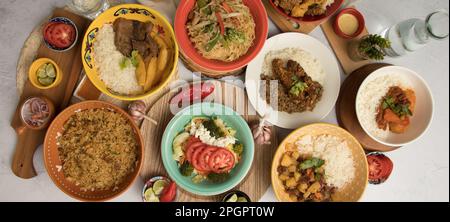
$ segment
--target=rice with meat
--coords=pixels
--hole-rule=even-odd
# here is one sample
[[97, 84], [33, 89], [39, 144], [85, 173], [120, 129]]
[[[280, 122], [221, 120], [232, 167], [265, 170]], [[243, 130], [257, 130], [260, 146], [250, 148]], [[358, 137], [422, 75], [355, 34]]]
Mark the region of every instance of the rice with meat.
[[138, 162], [138, 144], [135, 133], [128, 120], [116, 112], [104, 109], [94, 109], [77, 112], [64, 124], [64, 130], [62, 134], [58, 139], [58, 149], [64, 175], [68, 181], [72, 182], [79, 186], [84, 190], [102, 190], [117, 189], [128, 175], [133, 172]]
[[112, 24], [104, 24], [99, 30], [96, 36], [95, 41], [93, 44], [93, 57], [98, 73], [99, 77], [110, 91], [117, 94], [126, 95], [137, 95], [143, 93], [143, 87], [139, 86], [135, 75], [136, 69], [134, 66], [129, 66], [121, 68], [119, 64], [126, 58], [117, 48], [114, 43], [115, 33]]

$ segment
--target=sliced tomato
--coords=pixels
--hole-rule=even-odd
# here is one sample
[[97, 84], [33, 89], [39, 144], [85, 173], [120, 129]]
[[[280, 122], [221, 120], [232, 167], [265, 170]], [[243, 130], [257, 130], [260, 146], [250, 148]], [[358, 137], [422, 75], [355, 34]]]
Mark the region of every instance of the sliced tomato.
[[199, 164], [202, 170], [211, 171], [211, 170], [208, 163], [211, 155], [213, 153], [217, 150], [217, 147], [208, 146], [207, 148], [202, 151], [198, 157]]
[[373, 153], [368, 155], [367, 154], [367, 158], [369, 170], [369, 182], [372, 184], [378, 184], [382, 183], [386, 181], [390, 175], [393, 169], [393, 163], [388, 157], [383, 154], [379, 153]]
[[235, 159], [235, 158], [232, 152], [227, 149], [223, 148], [219, 148], [213, 153], [212, 153], [209, 159], [208, 164], [211, 170], [216, 173], [224, 173], [229, 171], [234, 167]]
[[193, 154], [195, 151], [196, 150], [201, 147], [206, 147], [206, 145], [201, 142], [195, 142], [193, 143], [187, 147], [186, 154], [186, 158], [191, 164], [192, 162], [192, 158]]
[[171, 181], [169, 185], [164, 188], [160, 196], [160, 201], [163, 202], [170, 202], [174, 201], [175, 197], [176, 197], [176, 193], [177, 189], [175, 182]]
[[206, 146], [198, 148], [193, 152], [191, 159], [193, 161], [191, 162], [194, 168], [198, 171], [206, 171], [205, 169], [201, 168], [201, 166], [199, 160], [199, 156], [201, 152], [205, 149], [206, 149]]
[[216, 12], [215, 14], [217, 18], [219, 24], [221, 35], [224, 35], [225, 33], [225, 28], [223, 20], [221, 15], [220, 12]]
[[56, 47], [61, 48], [66, 48], [68, 47], [74, 42], [76, 34], [75, 28], [68, 24], [62, 23], [51, 23], [47, 24], [44, 30], [44, 38], [47, 42]]

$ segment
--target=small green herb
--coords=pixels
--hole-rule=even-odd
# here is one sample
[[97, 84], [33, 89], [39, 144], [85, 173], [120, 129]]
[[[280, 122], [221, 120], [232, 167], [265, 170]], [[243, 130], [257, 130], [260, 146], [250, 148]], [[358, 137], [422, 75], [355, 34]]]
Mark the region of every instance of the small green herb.
[[212, 50], [216, 45], [220, 39], [221, 35], [220, 37], [220, 32], [217, 32], [214, 36], [211, 41], [208, 42], [205, 46], [205, 50], [208, 52]]
[[409, 107], [409, 104], [397, 104], [395, 103], [395, 99], [389, 96], [385, 98], [382, 103], [382, 109], [391, 109], [396, 115], [401, 116], [405, 116], [409, 115], [412, 116], [412, 113]]
[[191, 176], [193, 172], [194, 168], [193, 167], [190, 163], [186, 162], [184, 163], [180, 166], [180, 173], [184, 176]]
[[202, 123], [205, 128], [210, 132], [210, 136], [217, 138], [224, 136], [224, 134], [220, 129], [215, 123], [214, 120], [210, 119], [208, 120], [207, 120]]
[[229, 42], [233, 42], [242, 43], [244, 42], [246, 38], [244, 34], [241, 32], [240, 32], [233, 28], [226, 28], [225, 33], [225, 40]]
[[215, 26], [215, 24], [213, 23], [211, 23], [207, 25], [203, 28], [203, 33], [209, 33], [213, 31]]
[[219, 183], [225, 181], [227, 178], [228, 180], [229, 174], [227, 173], [210, 173], [209, 175], [208, 173], [207, 179], [214, 183]]
[[237, 154], [239, 156], [241, 156], [243, 151], [243, 144], [239, 143], [241, 142], [236, 142], [233, 147], [233, 152]]
[[310, 159], [308, 159], [306, 160], [301, 163], [299, 167], [303, 170], [311, 168], [318, 168], [322, 166], [325, 162], [324, 160], [318, 158], [314, 158], [314, 157]]
[[301, 81], [298, 81], [291, 87], [289, 92], [294, 95], [297, 96], [302, 92], [308, 87], [307, 84]]
[[390, 42], [379, 35], [373, 34], [374, 35], [369, 35], [363, 38], [359, 44], [358, 50], [363, 54], [367, 56], [368, 58], [376, 60], [383, 60], [385, 55], [383, 49], [388, 48], [389, 48], [391, 44]]

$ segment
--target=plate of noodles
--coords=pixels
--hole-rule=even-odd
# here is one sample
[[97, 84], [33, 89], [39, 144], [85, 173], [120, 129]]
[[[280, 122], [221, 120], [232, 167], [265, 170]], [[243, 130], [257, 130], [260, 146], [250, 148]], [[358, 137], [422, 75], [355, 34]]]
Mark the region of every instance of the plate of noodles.
[[268, 21], [266, 12], [263, 5], [260, 1], [246, 0], [182, 0], [178, 7], [175, 19], [175, 34], [180, 47], [181, 52], [195, 64], [205, 69], [223, 72], [229, 72], [237, 70], [248, 64], [259, 52], [262, 48], [267, 37], [268, 29]]

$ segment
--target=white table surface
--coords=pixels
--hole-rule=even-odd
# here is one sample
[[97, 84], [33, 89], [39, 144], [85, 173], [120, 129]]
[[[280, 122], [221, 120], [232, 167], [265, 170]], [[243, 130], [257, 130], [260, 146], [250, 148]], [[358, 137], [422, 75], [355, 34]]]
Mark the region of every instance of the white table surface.
[[[434, 119], [430, 128], [421, 139], [407, 146], [387, 154], [394, 161], [394, 170], [389, 180], [381, 185], [369, 185], [361, 201], [449, 201], [449, 70], [449, 42], [448, 38], [442, 41], [434, 41], [418, 51], [399, 58], [387, 58], [385, 62], [407, 67], [416, 71], [427, 81], [431, 88], [435, 101]], [[0, 201], [74, 201], [62, 192], [51, 182], [44, 168], [41, 147], [37, 151], [34, 158], [34, 164], [38, 175], [34, 178], [25, 180], [15, 176], [10, 169], [16, 138], [15, 131], [9, 126], [18, 101], [18, 96], [16, 88], [16, 65], [20, 50], [30, 31], [43, 19], [50, 14], [54, 7], [63, 5], [65, 1], [51, 0], [0, 0], [0, 93], [2, 100], [0, 107]], [[368, 28], [371, 33], [376, 33], [393, 24], [402, 20], [414, 17], [423, 18], [429, 13], [438, 9], [449, 9], [449, 0], [361, 0], [356, 5], [365, 16]], [[113, 201], [141, 201], [140, 192], [144, 182], [138, 180], [129, 190]], [[322, 31], [318, 28], [310, 34], [328, 45]], [[260, 201], [276, 201], [271, 188], [270, 188]], [[336, 117], [334, 111], [323, 121], [332, 123], [336, 123]], [[182, 67], [180, 71], [182, 77], [187, 78], [191, 73]], [[270, 36], [280, 32], [270, 23]]]

